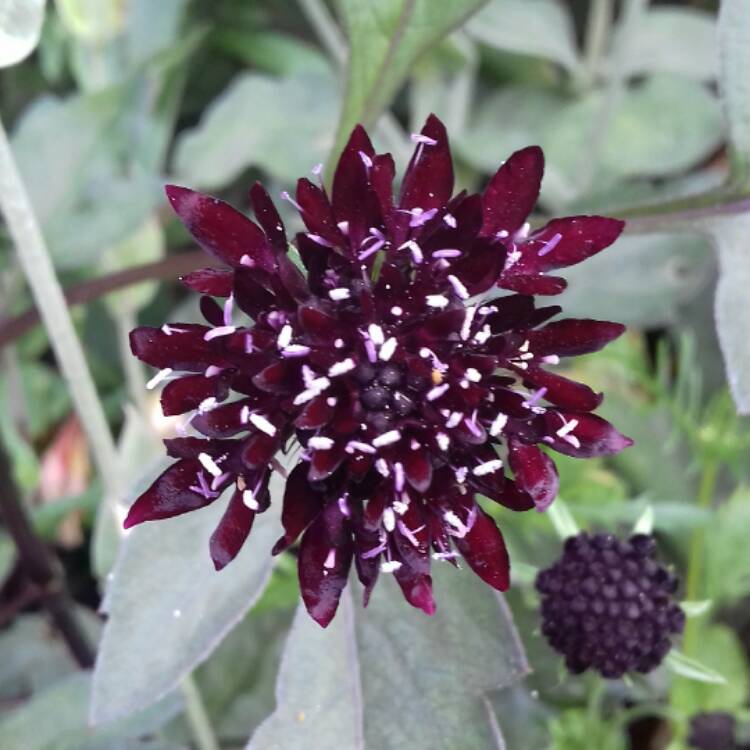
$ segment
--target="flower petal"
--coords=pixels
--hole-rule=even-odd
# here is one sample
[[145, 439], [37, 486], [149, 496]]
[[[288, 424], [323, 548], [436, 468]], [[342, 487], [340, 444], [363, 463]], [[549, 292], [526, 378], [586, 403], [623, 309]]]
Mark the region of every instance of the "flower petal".
[[489, 585], [500, 591], [505, 591], [509, 588], [510, 580], [510, 562], [507, 550], [502, 536], [493, 519], [477, 505], [476, 510], [476, 519], [472, 527], [464, 537], [455, 539], [456, 546], [476, 574]]
[[517, 440], [509, 439], [509, 463], [515, 475], [516, 484], [533, 498], [537, 510], [542, 511], [548, 507], [556, 497], [559, 486], [559, 480], [556, 468], [552, 460], [535, 445], [527, 445]]
[[594, 392], [591, 388], [586, 385], [540, 368], [531, 368], [520, 373], [527, 384], [532, 384], [536, 388], [545, 388], [544, 399], [549, 402], [564, 409], [569, 409], [579, 411], [592, 411], [600, 405], [603, 399], [603, 394]]
[[306, 608], [311, 617], [323, 627], [328, 625], [335, 614], [341, 594], [346, 585], [353, 552], [353, 545], [348, 525], [335, 503], [329, 505], [305, 531], [300, 548], [298, 564], [298, 572], [301, 594]]
[[[551, 447], [563, 454], [575, 457], [584, 458], [616, 454], [633, 444], [632, 440], [619, 432], [606, 420], [596, 415], [582, 412], [548, 410], [544, 417], [550, 437], [544, 439]], [[566, 426], [575, 419], [576, 425], [571, 429]], [[563, 435], [558, 434], [563, 430]]]
[[498, 170], [489, 183], [483, 194], [484, 222], [482, 229], [483, 235], [494, 235], [500, 232], [507, 232], [510, 236], [522, 226], [537, 202], [544, 170], [544, 157], [541, 147], [531, 146], [514, 152]]
[[193, 459], [182, 459], [165, 470], [154, 482], [149, 489], [140, 496], [131, 507], [123, 524], [125, 530], [146, 521], [165, 519], [207, 506], [219, 495], [207, 497], [194, 491], [190, 487], [198, 485], [198, 474], [203, 470], [200, 461]]
[[444, 124], [432, 113], [428, 118], [421, 132], [422, 137], [434, 142], [419, 142], [405, 173], [401, 192], [400, 207], [407, 210], [420, 208], [424, 211], [444, 206], [451, 198], [454, 180], [452, 159], [447, 135]]
[[182, 377], [169, 382], [163, 388], [160, 399], [163, 415], [168, 416], [179, 415], [198, 408], [201, 403], [210, 398], [221, 400], [228, 396], [228, 384], [220, 377], [207, 377], [197, 374]]
[[323, 495], [313, 490], [307, 479], [308, 466], [304, 463], [299, 463], [291, 472], [286, 483], [283, 501], [281, 521], [285, 533], [276, 543], [271, 554], [276, 555], [287, 549], [320, 513], [323, 507]]
[[336, 247], [344, 245], [344, 238], [336, 223], [331, 205], [323, 190], [306, 178], [302, 178], [297, 182], [296, 199], [302, 209], [301, 216], [309, 232], [322, 238]]
[[210, 553], [214, 566], [217, 571], [222, 569], [236, 557], [250, 533], [253, 524], [255, 513], [244, 503], [242, 494], [239, 490], [235, 490], [223, 515], [212, 535], [209, 544]]
[[623, 334], [626, 329], [624, 325], [612, 322], [587, 319], [566, 319], [550, 323], [542, 328], [531, 331], [528, 336], [531, 346], [531, 350], [538, 356], [553, 354], [560, 356], [577, 356], [598, 351], [609, 343]]
[[330, 476], [336, 470], [346, 457], [346, 455], [343, 443], [337, 443], [327, 450], [317, 450], [313, 451], [309, 469], [308, 478], [310, 482], [323, 480]]
[[205, 334], [211, 329], [203, 325], [189, 324], [174, 324], [156, 328], [144, 326], [134, 329], [130, 334], [130, 344], [132, 353], [142, 361], [154, 367], [193, 372], [203, 371], [210, 365], [220, 366], [228, 364], [212, 345], [204, 339]]
[[432, 462], [427, 451], [423, 448], [418, 448], [415, 450], [410, 450], [405, 454], [403, 462], [406, 479], [418, 492], [426, 492], [429, 488], [432, 481], [433, 469]]
[[566, 289], [567, 283], [564, 278], [532, 273], [516, 273], [514, 268], [512, 272], [504, 272], [497, 283], [498, 286], [523, 295], [544, 295], [548, 296], [560, 294]]
[[267, 238], [278, 254], [286, 254], [288, 247], [288, 243], [283, 223], [279, 214], [269, 194], [260, 183], [256, 182], [250, 190], [250, 199], [254, 213]]
[[165, 190], [173, 208], [185, 226], [202, 248], [232, 266], [238, 266], [244, 263], [253, 264], [272, 273], [275, 267], [273, 256], [265, 236], [261, 229], [248, 218], [228, 204], [215, 198], [176, 185], [168, 185]]
[[232, 293], [233, 277], [232, 271], [211, 267], [198, 269], [180, 277], [180, 282], [186, 287], [194, 291], [204, 294], [220, 297], [227, 297]]

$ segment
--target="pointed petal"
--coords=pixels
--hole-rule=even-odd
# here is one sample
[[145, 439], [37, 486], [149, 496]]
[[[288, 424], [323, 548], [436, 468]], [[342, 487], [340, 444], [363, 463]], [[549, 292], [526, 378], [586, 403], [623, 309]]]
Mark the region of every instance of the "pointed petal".
[[223, 455], [234, 451], [239, 446], [239, 441], [233, 440], [213, 440], [200, 438], [199, 437], [184, 437], [168, 438], [163, 441], [166, 449], [167, 455], [171, 457], [181, 459], [186, 458], [197, 459], [200, 453], [204, 453], [215, 459]]
[[517, 273], [515, 268], [503, 273], [497, 283], [499, 287], [524, 295], [544, 295], [548, 296], [560, 294], [566, 289], [567, 283], [564, 278], [534, 273]]
[[[549, 437], [544, 439], [551, 447], [563, 454], [575, 457], [584, 458], [617, 454], [634, 443], [631, 439], [623, 435], [606, 420], [596, 415], [582, 412], [548, 410], [544, 417]], [[560, 436], [559, 431], [575, 419], [576, 425]]]
[[330, 203], [322, 189], [306, 178], [301, 178], [297, 184], [296, 199], [302, 209], [301, 216], [309, 232], [320, 237], [335, 246], [342, 246], [345, 241], [343, 236], [336, 223]]
[[232, 293], [233, 275], [231, 271], [212, 267], [199, 269], [180, 277], [180, 282], [186, 287], [194, 291], [204, 294], [220, 297], [227, 297]]
[[405, 564], [394, 572], [394, 576], [401, 589], [405, 599], [410, 604], [431, 616], [436, 613], [436, 605], [433, 597], [431, 576], [417, 572]]
[[600, 405], [603, 399], [603, 394], [594, 392], [591, 388], [586, 385], [540, 368], [531, 368], [519, 373], [527, 384], [531, 384], [536, 388], [547, 388], [543, 399], [564, 409], [569, 409], [579, 411], [592, 411]]
[[550, 505], [557, 495], [559, 484], [559, 480], [556, 468], [552, 460], [535, 445], [527, 445], [517, 440], [510, 439], [509, 444], [509, 459], [510, 465], [515, 475], [516, 484], [533, 498], [537, 510], [543, 511]]
[[196, 372], [203, 371], [210, 365], [222, 366], [226, 363], [210, 342], [205, 341], [204, 336], [210, 330], [207, 326], [192, 324], [175, 324], [157, 328], [142, 326], [130, 331], [130, 344], [132, 353], [140, 360], [154, 367]]
[[470, 566], [479, 577], [494, 588], [500, 591], [505, 591], [509, 588], [510, 580], [510, 562], [507, 550], [502, 536], [493, 519], [477, 506], [477, 515], [474, 524], [469, 532], [462, 538], [455, 538], [456, 546]]
[[330, 476], [340, 465], [346, 457], [346, 455], [343, 443], [338, 443], [328, 450], [315, 450], [312, 454], [308, 476], [309, 481], [320, 481]]
[[217, 571], [222, 569], [236, 557], [250, 533], [256, 513], [244, 505], [242, 493], [236, 489], [230, 500], [226, 510], [210, 539], [209, 546], [211, 556], [214, 566]]
[[202, 469], [200, 462], [193, 459], [182, 459], [165, 470], [154, 482], [149, 489], [140, 496], [131, 507], [123, 525], [127, 529], [143, 522], [168, 518], [203, 507], [211, 503], [216, 497], [206, 497], [191, 490], [190, 487], [198, 484], [197, 476]]
[[560, 356], [577, 356], [598, 351], [625, 332], [625, 326], [618, 323], [586, 319], [567, 319], [550, 323], [544, 327], [536, 330], [530, 331], [528, 335], [531, 345], [531, 350], [538, 356], [553, 354]]
[[402, 209], [420, 208], [426, 210], [443, 207], [451, 198], [454, 178], [451, 153], [444, 124], [432, 113], [428, 118], [421, 132], [422, 136], [435, 142], [418, 143], [406, 171], [402, 187], [400, 205]]
[[167, 196], [173, 208], [185, 226], [202, 248], [232, 266], [240, 266], [247, 255], [245, 262], [249, 262], [272, 273], [275, 266], [270, 248], [261, 229], [245, 216], [225, 202], [183, 187], [169, 185], [166, 189]]
[[537, 146], [530, 146], [512, 154], [498, 170], [489, 183], [483, 195], [484, 220], [482, 235], [494, 235], [502, 231], [511, 235], [522, 226], [531, 212], [538, 199], [544, 168], [544, 156], [541, 148]]
[[273, 437], [259, 432], [248, 439], [242, 452], [242, 461], [249, 469], [259, 469], [267, 465], [276, 453], [279, 447], [279, 441], [278, 436]]
[[334, 413], [333, 407], [329, 405], [328, 399], [325, 395], [321, 395], [308, 403], [295, 421], [295, 426], [300, 429], [309, 430], [314, 430], [324, 426], [330, 421]]
[[298, 572], [301, 594], [308, 612], [314, 620], [323, 627], [327, 626], [334, 617], [341, 594], [346, 585], [352, 558], [353, 546], [348, 525], [335, 504], [328, 506], [306, 530], [301, 543], [298, 564]]
[[163, 415], [168, 416], [173, 416], [197, 409], [202, 402], [209, 398], [224, 399], [228, 393], [228, 388], [225, 382], [219, 377], [211, 377], [207, 378], [203, 375], [196, 374], [182, 377], [167, 383], [162, 391], [160, 399]]
[[288, 244], [283, 223], [279, 214], [269, 194], [260, 183], [256, 182], [250, 190], [250, 199], [255, 216], [266, 235], [270, 243], [278, 253], [283, 254], [287, 252]]
[[320, 513], [323, 507], [323, 495], [319, 492], [314, 491], [310, 485], [307, 478], [308, 466], [304, 463], [300, 463], [292, 470], [286, 483], [284, 495], [281, 521], [285, 533], [274, 546], [272, 554], [276, 555], [288, 548]]
[[488, 494], [482, 491], [487, 497], [509, 509], [518, 512], [526, 512], [536, 507], [533, 499], [529, 493], [519, 488], [515, 481], [506, 477], [500, 492], [493, 494]]
[[406, 479], [418, 492], [426, 492], [429, 488], [432, 481], [433, 469], [432, 462], [426, 450], [422, 448], [414, 450], [409, 450], [404, 457], [403, 461]]

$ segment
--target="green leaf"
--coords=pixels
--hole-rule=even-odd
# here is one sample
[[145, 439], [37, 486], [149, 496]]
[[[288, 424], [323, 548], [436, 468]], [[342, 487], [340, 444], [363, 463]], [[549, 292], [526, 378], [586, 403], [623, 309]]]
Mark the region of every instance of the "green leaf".
[[668, 655], [666, 659], [666, 664], [672, 672], [686, 678], [700, 682], [723, 685], [727, 684], [726, 678], [719, 673], [703, 664], [699, 661], [689, 657], [673, 648]]
[[504, 747], [495, 720], [483, 698], [486, 691], [511, 686], [528, 672], [525, 657], [504, 600], [465, 570], [458, 572], [440, 564], [433, 568], [439, 610], [431, 619], [407, 605], [393, 580], [381, 580], [366, 611], [354, 606], [349, 592], [345, 592], [338, 615], [325, 631], [318, 627], [300, 605], [288, 639], [277, 684], [277, 709], [253, 735], [248, 750], [310, 746], [324, 750], [340, 747], [377, 750], [437, 750], [460, 747], [464, 750], [486, 750]]
[[580, 530], [567, 504], [558, 497], [551, 506], [547, 509], [546, 514], [553, 526], [559, 538], [563, 540], [577, 535]]
[[730, 389], [740, 414], [750, 414], [750, 339], [747, 334], [750, 323], [750, 297], [747, 292], [750, 287], [750, 262], [747, 251], [747, 240], [750, 229], [750, 213], [716, 218], [705, 224], [718, 255], [720, 271], [715, 300], [715, 317], [718, 335], [724, 359]]
[[[93, 729], [88, 725], [86, 711], [92, 679], [91, 674], [81, 672], [63, 679], [36, 695], [19, 707], [7, 713], [0, 721], [0, 732], [4, 747], [28, 750], [111, 750], [115, 748], [126, 748], [134, 750], [141, 746], [138, 737], [152, 734], [178, 712], [181, 703], [175, 698], [166, 699], [152, 708], [124, 721]], [[130, 743], [124, 743], [130, 737]]]
[[706, 241], [697, 234], [625, 235], [612, 247], [581, 264], [566, 270], [569, 287], [561, 296], [561, 304], [569, 315], [618, 320], [632, 326], [654, 326], [677, 322], [680, 305], [694, 297], [710, 278], [714, 265]]
[[174, 164], [175, 178], [187, 184], [210, 189], [226, 185], [251, 166], [257, 166], [281, 181], [291, 183], [323, 159], [329, 148], [336, 98], [336, 86], [332, 76], [303, 75], [277, 79], [253, 73], [237, 76], [223, 93], [207, 108], [198, 126], [180, 136], [177, 142]]
[[214, 570], [209, 554], [208, 541], [226, 506], [227, 498], [218, 499], [209, 507], [171, 519], [139, 526], [124, 541], [103, 606], [109, 615], [95, 669], [91, 705], [91, 722], [98, 724], [120, 718], [149, 705], [174, 689], [187, 674], [208, 657], [260, 596], [269, 578], [274, 561], [269, 552], [278, 535], [278, 512], [282, 480], [275, 474], [270, 487], [274, 501], [271, 509], [257, 517], [250, 538], [234, 562], [219, 573]]
[[545, 59], [562, 66], [572, 72], [578, 71], [580, 62], [576, 46], [573, 22], [565, 5], [554, 0], [494, 0], [467, 23], [467, 32], [477, 40], [497, 49]]
[[71, 34], [87, 42], [100, 44], [115, 36], [123, 29], [125, 22], [125, 10], [126, 4], [116, 0], [54, 0], [61, 19]]
[[336, 5], [346, 31], [350, 50], [346, 91], [332, 157], [338, 155], [354, 126], [359, 122], [366, 126], [371, 126], [383, 110], [388, 107], [416, 60], [451, 31], [459, 26], [488, 0], [337, 0]]
[[732, 171], [732, 178], [737, 187], [744, 189], [750, 188], [750, 77], [747, 72], [750, 68], [750, 14], [745, 0], [721, 0], [718, 25], [720, 87], [728, 125]]
[[717, 65], [716, 20], [713, 14], [693, 8], [674, 5], [651, 8], [639, 14], [634, 21], [635, 25], [627, 40], [627, 48], [623, 53], [624, 75], [635, 76], [658, 72], [678, 74], [701, 81], [711, 81], [716, 77]]
[[24, 59], [33, 52], [39, 42], [44, 16], [45, 0], [0, 0], [0, 68], [14, 65]]
[[699, 617], [707, 613], [711, 610], [713, 602], [711, 600], [691, 601], [685, 600], [680, 602], [680, 606], [683, 610], [688, 618]]
[[721, 603], [729, 603], [742, 599], [750, 588], [750, 559], [745, 542], [746, 536], [743, 532], [750, 526], [750, 490], [741, 487], [729, 499], [718, 508], [706, 533], [706, 553], [705, 570], [707, 595]]

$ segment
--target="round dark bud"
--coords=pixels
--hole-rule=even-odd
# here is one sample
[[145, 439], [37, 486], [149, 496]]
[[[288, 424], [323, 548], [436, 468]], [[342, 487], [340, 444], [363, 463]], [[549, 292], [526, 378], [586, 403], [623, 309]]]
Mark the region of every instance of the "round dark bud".
[[412, 399], [400, 392], [397, 392], [393, 398], [393, 403], [392, 407], [396, 414], [403, 417], [406, 416], [414, 410], [415, 404]]
[[377, 382], [390, 388], [395, 388], [402, 382], [403, 376], [401, 369], [397, 366], [392, 364], [387, 364], [381, 368], [381, 369], [377, 376]]
[[418, 392], [424, 390], [428, 386], [429, 382], [428, 378], [410, 372], [407, 376], [407, 387], [412, 390]]
[[373, 386], [363, 391], [359, 399], [368, 410], [379, 411], [390, 405], [391, 399], [391, 395], [389, 390], [381, 386]]
[[375, 430], [381, 433], [389, 431], [393, 427], [394, 421], [392, 415], [386, 412], [378, 412], [370, 414], [368, 420]]
[[354, 375], [357, 382], [363, 385], [368, 384], [374, 380], [376, 373], [375, 368], [368, 362], [360, 362], [354, 371]]
[[688, 738], [688, 746], [697, 750], [739, 750], [735, 738], [736, 720], [731, 714], [719, 712], [695, 714], [690, 721], [690, 730]]
[[682, 632], [685, 618], [682, 609], [671, 599], [678, 586], [677, 579], [654, 559], [655, 543], [651, 536], [637, 535], [625, 541], [608, 534], [591, 535], [583, 533], [566, 540], [562, 557], [550, 567], [540, 572], [535, 585], [541, 596], [542, 631], [552, 647], [564, 656], [568, 669], [576, 674], [591, 668], [608, 678], [618, 678], [629, 672], [649, 672], [659, 665], [672, 646], [672, 637]]

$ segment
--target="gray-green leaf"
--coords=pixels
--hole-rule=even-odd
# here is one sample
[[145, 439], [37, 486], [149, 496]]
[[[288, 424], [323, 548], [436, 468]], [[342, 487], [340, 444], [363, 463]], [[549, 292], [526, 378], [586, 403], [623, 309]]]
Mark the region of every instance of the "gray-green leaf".
[[328, 750], [342, 747], [373, 750], [446, 750], [460, 747], [464, 750], [485, 750], [503, 747], [501, 734], [483, 696], [489, 690], [507, 687], [522, 678], [529, 668], [505, 602], [466, 570], [458, 572], [440, 564], [434, 568], [438, 612], [432, 619], [406, 605], [394, 581], [381, 580], [366, 611], [352, 604], [348, 591], [342, 599], [341, 611], [326, 631], [320, 629], [300, 607], [288, 640], [277, 687], [277, 709], [253, 735], [248, 750], [265, 750], [302, 745]]

